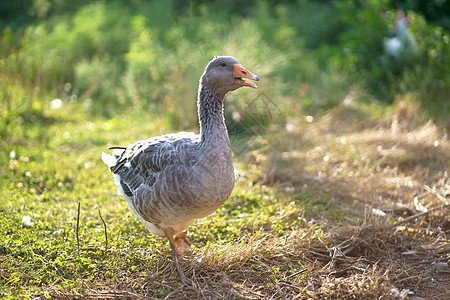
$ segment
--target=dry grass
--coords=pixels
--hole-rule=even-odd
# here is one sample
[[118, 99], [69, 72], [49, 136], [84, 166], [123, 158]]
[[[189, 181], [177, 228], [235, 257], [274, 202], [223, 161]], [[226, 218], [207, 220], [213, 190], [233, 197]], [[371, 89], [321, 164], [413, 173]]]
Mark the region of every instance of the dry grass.
[[406, 299], [409, 293], [428, 299], [447, 299], [450, 295], [449, 285], [450, 281], [450, 207], [450, 144], [445, 127], [441, 128], [430, 122], [420, 123], [418, 116], [419, 107], [410, 107], [407, 102], [400, 100], [395, 111], [380, 122], [370, 118], [363, 120], [360, 112], [357, 116], [350, 105], [343, 104], [321, 116], [286, 126], [287, 130], [282, 134], [278, 131], [273, 135], [276, 149], [265, 156], [255, 153], [250, 154], [251, 159], [262, 161], [264, 165], [259, 174], [261, 183], [282, 187], [291, 186], [310, 190], [317, 195], [328, 195], [332, 203], [326, 210], [336, 211], [357, 212], [350, 217], [332, 219], [325, 213], [319, 223], [325, 231], [329, 259], [317, 274], [317, 269], [310, 273], [306, 298], [363, 299], [389, 298]]

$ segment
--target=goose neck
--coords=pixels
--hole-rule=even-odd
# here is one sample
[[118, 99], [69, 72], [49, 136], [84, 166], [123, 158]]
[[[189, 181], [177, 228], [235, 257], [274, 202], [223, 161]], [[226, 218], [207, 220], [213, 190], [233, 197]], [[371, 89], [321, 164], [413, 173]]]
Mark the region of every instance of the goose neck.
[[205, 87], [200, 86], [198, 97], [198, 110], [201, 140], [202, 144], [209, 143], [219, 140], [226, 140], [229, 144], [228, 132], [225, 123], [223, 111], [223, 102], [224, 96], [220, 95]]

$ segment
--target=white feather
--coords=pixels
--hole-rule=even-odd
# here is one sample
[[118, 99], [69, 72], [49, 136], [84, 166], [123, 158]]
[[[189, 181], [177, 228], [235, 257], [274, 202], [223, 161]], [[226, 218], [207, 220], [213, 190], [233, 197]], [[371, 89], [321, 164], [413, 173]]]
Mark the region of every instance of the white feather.
[[112, 156], [117, 156], [117, 157], [121, 156], [121, 154], [126, 150], [124, 149], [114, 149], [112, 154], [114, 155]]
[[102, 157], [101, 157], [103, 162], [110, 167], [114, 166], [116, 164], [117, 160], [116, 158], [110, 155], [103, 152], [102, 153]]

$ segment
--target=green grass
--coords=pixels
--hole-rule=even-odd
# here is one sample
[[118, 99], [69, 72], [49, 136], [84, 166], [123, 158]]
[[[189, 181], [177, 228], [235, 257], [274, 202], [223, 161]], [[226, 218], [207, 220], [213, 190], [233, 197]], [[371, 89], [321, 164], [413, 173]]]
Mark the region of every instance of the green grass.
[[[77, 205], [81, 202], [80, 235], [82, 248], [93, 245], [98, 248], [103, 247], [104, 237], [98, 213], [98, 208], [106, 220], [111, 234], [110, 246], [112, 250], [127, 240], [134, 242], [130, 236], [140, 234], [127, 232], [125, 239], [120, 238], [125, 229], [113, 225], [123, 225], [124, 219], [130, 227], [138, 227], [127, 211], [126, 205], [117, 197], [108, 171], [99, 158], [102, 151], [107, 151], [107, 143], [126, 143], [143, 137], [131, 128], [144, 121], [142, 115], [114, 120], [90, 120], [86, 114], [72, 105], [67, 105], [58, 111], [50, 111], [44, 119], [53, 121], [40, 121], [28, 125], [17, 133], [20, 137], [13, 136], [3, 145], [2, 158], [5, 166], [2, 170], [1, 189], [1, 204], [0, 209], [3, 239], [2, 244], [2, 266], [10, 270], [1, 280], [6, 284], [19, 288], [26, 280], [31, 287], [49, 284], [58, 279], [70, 285], [80, 285], [72, 280], [79, 277], [92, 276], [91, 271], [102, 261], [101, 256], [87, 257], [78, 255], [75, 233], [77, 210]], [[165, 124], [156, 122], [146, 128], [150, 134], [158, 133], [154, 126]], [[33, 225], [27, 228], [22, 221], [24, 216], [29, 216]]]

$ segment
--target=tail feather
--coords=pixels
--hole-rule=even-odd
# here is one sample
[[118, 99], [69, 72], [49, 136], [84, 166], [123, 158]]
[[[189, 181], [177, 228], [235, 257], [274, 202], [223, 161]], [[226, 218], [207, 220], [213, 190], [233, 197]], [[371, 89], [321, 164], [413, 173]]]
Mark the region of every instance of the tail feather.
[[112, 167], [116, 165], [117, 159], [111, 155], [107, 154], [103, 152], [102, 153], [102, 157], [101, 157], [103, 162], [111, 168]]

